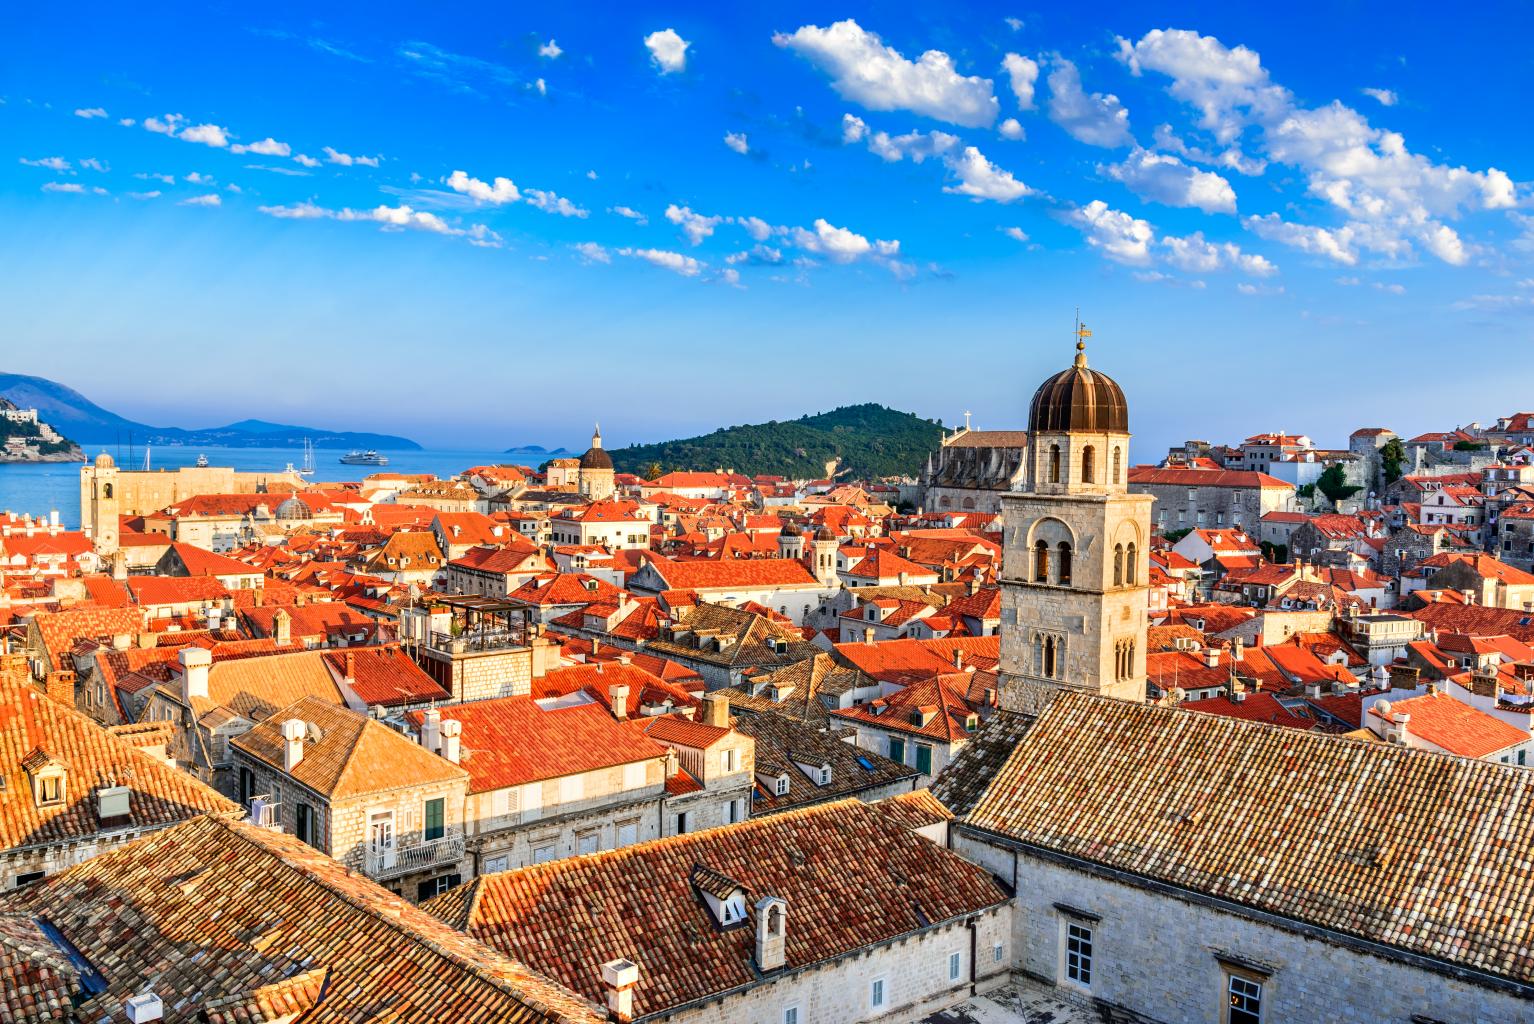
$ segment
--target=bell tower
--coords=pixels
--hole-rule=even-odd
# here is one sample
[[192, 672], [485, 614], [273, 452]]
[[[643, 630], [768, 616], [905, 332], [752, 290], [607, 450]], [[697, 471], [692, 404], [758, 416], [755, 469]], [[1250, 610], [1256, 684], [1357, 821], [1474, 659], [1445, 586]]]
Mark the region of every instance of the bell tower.
[[111, 456], [104, 452], [96, 457], [93, 463], [81, 467], [81, 524], [92, 540], [95, 553], [105, 560], [110, 560], [119, 547], [119, 519], [118, 470]]
[[1127, 404], [1117, 382], [1088, 366], [1084, 340], [1090, 333], [1078, 322], [1073, 365], [1045, 380], [1032, 399], [1023, 490], [1003, 495], [1004, 539], [1000, 656], [1000, 704], [1012, 710], [1035, 712], [1058, 689], [1075, 689], [1131, 700], [1145, 699], [1145, 640], [1148, 621], [1148, 555], [1152, 497], [1127, 492], [1129, 441]]

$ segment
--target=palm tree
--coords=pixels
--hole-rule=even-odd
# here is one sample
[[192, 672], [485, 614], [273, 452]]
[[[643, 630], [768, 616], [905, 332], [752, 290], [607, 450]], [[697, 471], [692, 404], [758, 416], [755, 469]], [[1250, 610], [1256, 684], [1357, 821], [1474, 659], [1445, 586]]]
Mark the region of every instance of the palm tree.
[[665, 473], [662, 465], [659, 461], [649, 463], [644, 469], [642, 475], [647, 480], [656, 480]]

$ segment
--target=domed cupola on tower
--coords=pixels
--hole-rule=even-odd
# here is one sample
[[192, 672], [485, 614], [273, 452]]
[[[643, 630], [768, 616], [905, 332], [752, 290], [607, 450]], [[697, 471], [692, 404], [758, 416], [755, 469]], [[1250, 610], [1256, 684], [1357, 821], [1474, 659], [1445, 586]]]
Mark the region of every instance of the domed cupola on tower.
[[613, 463], [610, 456], [603, 448], [599, 424], [594, 429], [591, 446], [580, 458], [578, 472], [578, 492], [593, 501], [607, 500], [613, 496], [615, 488]]
[[1078, 323], [1076, 355], [1071, 366], [1047, 378], [1034, 393], [1029, 415], [1030, 462], [1027, 489], [1039, 493], [1121, 493], [1126, 487], [1129, 431], [1127, 402], [1119, 385], [1110, 376], [1089, 367], [1083, 338], [1091, 333]]
[[1001, 706], [1035, 713], [1055, 690], [1074, 689], [1132, 700], [1145, 700], [1145, 639], [1148, 622], [1147, 582], [1151, 497], [1128, 493], [1128, 411], [1123, 391], [1113, 379], [1089, 367], [1083, 341], [1090, 333], [1078, 322], [1074, 363], [1045, 380], [1034, 395], [1030, 412], [1026, 479], [1021, 487], [1001, 497], [1004, 525], [1000, 656]]

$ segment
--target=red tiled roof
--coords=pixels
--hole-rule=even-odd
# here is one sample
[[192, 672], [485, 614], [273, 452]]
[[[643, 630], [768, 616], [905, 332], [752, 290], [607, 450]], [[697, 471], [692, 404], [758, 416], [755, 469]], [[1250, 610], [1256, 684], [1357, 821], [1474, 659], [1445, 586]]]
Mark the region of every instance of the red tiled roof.
[[[615, 720], [603, 704], [595, 703], [544, 710], [531, 697], [519, 696], [464, 703], [443, 709], [443, 717], [461, 722], [462, 766], [470, 773], [470, 793], [478, 793], [665, 756], [665, 749], [636, 730]], [[424, 716], [417, 710], [405, 716], [419, 730]]]
[[[1423, 696], [1389, 702], [1392, 715], [1406, 712], [1410, 717], [1406, 729], [1412, 734], [1447, 752], [1470, 758], [1483, 758], [1530, 739], [1529, 733], [1444, 693], [1431, 693]], [[1374, 716], [1381, 716], [1377, 703], [1368, 713]]]
[[1293, 489], [1293, 485], [1264, 473], [1251, 471], [1215, 470], [1146, 467], [1131, 467], [1128, 472], [1128, 484], [1150, 486], [1165, 485], [1189, 487], [1262, 488], [1276, 488]]
[[650, 563], [671, 590], [686, 589], [777, 587], [794, 586], [816, 586], [818, 582], [801, 561], [792, 559], [765, 558], [714, 561], [669, 562], [657, 561]]

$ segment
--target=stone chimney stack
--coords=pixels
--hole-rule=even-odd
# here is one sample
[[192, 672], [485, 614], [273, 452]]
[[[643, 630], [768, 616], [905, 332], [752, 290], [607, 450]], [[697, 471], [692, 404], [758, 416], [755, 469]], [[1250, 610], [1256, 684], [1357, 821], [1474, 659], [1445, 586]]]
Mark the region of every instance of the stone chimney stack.
[[421, 730], [421, 745], [433, 753], [441, 752], [441, 715], [439, 709], [431, 708], [424, 712]]
[[1218, 666], [1220, 657], [1220, 649], [1212, 645], [1207, 645], [1202, 653], [1207, 667], [1213, 668]]
[[705, 694], [702, 698], [702, 718], [704, 724], [718, 728], [729, 729], [730, 723], [729, 702], [728, 698], [720, 694]]
[[349, 683], [354, 683], [356, 678], [355, 669], [355, 661], [356, 657], [354, 651], [346, 650], [344, 657], [344, 679]]
[[278, 645], [287, 645], [292, 642], [291, 621], [291, 615], [284, 609], [279, 609], [274, 613], [273, 624], [273, 637]]
[[610, 710], [615, 719], [623, 720], [627, 718], [627, 701], [630, 690], [629, 686], [625, 684], [613, 684], [608, 687]]
[[639, 967], [628, 959], [616, 959], [602, 964], [602, 976], [606, 994], [607, 1008], [614, 1019], [621, 1022], [633, 1020], [633, 990], [639, 979]]
[[764, 897], [755, 904], [756, 924], [755, 954], [758, 968], [764, 972], [784, 967], [786, 959], [786, 902], [781, 898], [769, 895]]
[[113, 580], [120, 582], [127, 580], [128, 574], [125, 553], [120, 549], [113, 553], [111, 560], [111, 575]]
[[178, 658], [182, 672], [182, 699], [188, 703], [194, 698], [204, 699], [208, 698], [209, 673], [212, 660], [211, 652], [205, 648], [189, 645], [178, 650]]
[[307, 730], [306, 724], [301, 719], [290, 719], [282, 722], [281, 731], [283, 742], [283, 753], [284, 771], [291, 773], [304, 757], [304, 741]]
[[449, 719], [440, 722], [440, 731], [441, 753], [444, 758], [455, 764], [461, 764], [461, 722]]

